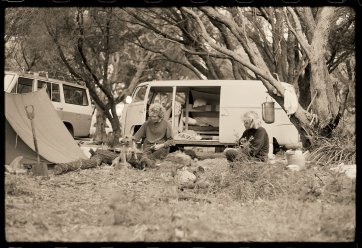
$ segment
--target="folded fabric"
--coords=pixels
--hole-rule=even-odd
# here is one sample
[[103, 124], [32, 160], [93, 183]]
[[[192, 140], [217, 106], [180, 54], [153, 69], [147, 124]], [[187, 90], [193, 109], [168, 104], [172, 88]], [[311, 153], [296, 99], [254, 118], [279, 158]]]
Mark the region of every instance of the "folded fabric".
[[284, 97], [284, 109], [285, 109], [288, 116], [289, 116], [295, 113], [298, 107], [298, 98], [294, 90], [294, 87], [293, 89], [292, 86], [290, 87], [285, 88]]
[[[191, 125], [198, 125], [197, 120], [190, 117], [188, 117], [188, 124]], [[184, 116], [182, 119], [184, 123], [186, 123], [186, 119]]]

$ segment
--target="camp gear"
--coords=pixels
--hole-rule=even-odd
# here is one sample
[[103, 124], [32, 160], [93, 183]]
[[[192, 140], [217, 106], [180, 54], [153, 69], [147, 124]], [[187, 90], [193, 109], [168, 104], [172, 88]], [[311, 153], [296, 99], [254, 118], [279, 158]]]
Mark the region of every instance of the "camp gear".
[[301, 150], [289, 150], [285, 153], [286, 155], [286, 157], [288, 165], [297, 165], [302, 168], [305, 166], [305, 159], [303, 154]]
[[262, 103], [262, 119], [263, 119], [265, 123], [270, 124], [270, 123], [274, 123], [275, 119], [275, 111], [274, 102], [272, 101], [267, 101], [266, 99], [266, 102]]
[[25, 108], [27, 116], [31, 123], [32, 132], [33, 136], [34, 145], [37, 157], [37, 164], [31, 168], [34, 176], [48, 176], [48, 169], [46, 164], [40, 162], [38, 147], [38, 146], [35, 129], [34, 126], [34, 117], [35, 119], [34, 106], [32, 105], [26, 105]]

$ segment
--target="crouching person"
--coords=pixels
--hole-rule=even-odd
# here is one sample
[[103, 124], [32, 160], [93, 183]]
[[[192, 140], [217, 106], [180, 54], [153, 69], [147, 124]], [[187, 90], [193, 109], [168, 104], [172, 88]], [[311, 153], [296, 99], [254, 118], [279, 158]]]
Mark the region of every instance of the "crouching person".
[[268, 160], [269, 146], [269, 140], [268, 135], [265, 129], [261, 125], [261, 121], [258, 115], [255, 111], [248, 111], [243, 115], [242, 120], [246, 129], [243, 133], [241, 137], [238, 142], [240, 148], [236, 149], [229, 149], [224, 152], [228, 161], [232, 162], [246, 156], [252, 160], [265, 162]]
[[168, 155], [170, 150], [170, 146], [174, 145], [173, 138], [173, 134], [171, 125], [168, 121], [164, 119], [165, 111], [164, 107], [160, 103], [155, 103], [150, 105], [148, 113], [149, 116], [148, 119], [140, 128], [131, 139], [134, 147], [135, 147], [135, 141], [141, 140], [143, 147], [143, 152], [139, 161], [140, 169], [147, 167], [153, 168], [156, 164], [156, 160], [162, 160]]

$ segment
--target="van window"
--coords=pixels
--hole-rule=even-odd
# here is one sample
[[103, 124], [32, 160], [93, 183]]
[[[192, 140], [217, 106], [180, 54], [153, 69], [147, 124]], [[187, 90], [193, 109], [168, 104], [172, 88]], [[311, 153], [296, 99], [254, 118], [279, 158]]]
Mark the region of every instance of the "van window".
[[[170, 93], [156, 93], [156, 94], [153, 100], [153, 103], [159, 103], [166, 109], [170, 108], [170, 107], [172, 104], [172, 92]], [[171, 88], [170, 88], [171, 90], [173, 89]]]
[[38, 83], [38, 89], [40, 89], [44, 87], [45, 84], [47, 88], [46, 89], [48, 95], [51, 100], [55, 102], [60, 102], [60, 95], [59, 88], [59, 84], [42, 81], [39, 80]]
[[51, 100], [55, 102], [60, 102], [60, 89], [59, 84], [52, 83], [51, 86], [52, 84], [51, 95]]
[[17, 85], [12, 91], [12, 93], [27, 93], [32, 92], [33, 79], [20, 77], [19, 76]]
[[38, 80], [38, 84], [37, 88], [40, 89], [46, 86], [46, 91], [50, 99], [51, 85], [49, 82], [39, 81]]
[[133, 98], [132, 102], [139, 102], [144, 101], [145, 96], [147, 88], [147, 86], [142, 86], [137, 88]]
[[65, 103], [73, 104], [77, 105], [86, 106], [88, 105], [88, 101], [87, 97], [86, 90], [82, 88], [79, 88], [67, 85], [63, 85], [63, 87]]

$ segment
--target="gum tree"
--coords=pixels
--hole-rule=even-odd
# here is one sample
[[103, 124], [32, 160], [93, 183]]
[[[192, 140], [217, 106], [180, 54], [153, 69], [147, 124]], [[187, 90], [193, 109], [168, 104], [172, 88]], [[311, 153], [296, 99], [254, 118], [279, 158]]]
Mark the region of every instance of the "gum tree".
[[[105, 127], [105, 117], [109, 119], [112, 126], [115, 141], [119, 139], [121, 129], [118, 117], [116, 111], [116, 105], [124, 100], [125, 96], [129, 94], [138, 82], [152, 55], [126, 42], [129, 30], [127, 26], [122, 22], [118, 21], [116, 17], [118, 9], [109, 8], [75, 8], [65, 13], [63, 9], [47, 10], [45, 26], [48, 33], [51, 36], [60, 57], [67, 69], [74, 78], [85, 83], [89, 90], [98, 112], [97, 119], [97, 124]], [[104, 140], [104, 128], [100, 128], [101, 132], [96, 131], [96, 140]], [[136, 50], [137, 56], [131, 57], [131, 50]]]
[[[133, 18], [134, 22], [153, 31], [158, 38], [178, 46], [183, 53], [182, 61], [187, 61], [187, 66], [194, 71], [196, 76], [211, 79], [258, 79], [262, 81], [271, 96], [282, 106], [284, 102], [284, 89], [279, 82], [283, 81], [292, 84], [298, 93], [299, 102], [297, 111], [291, 116], [291, 120], [300, 132], [304, 146], [309, 146], [313, 135], [321, 135], [329, 137], [337, 125], [344, 111], [349, 90], [354, 83], [354, 73], [350, 62], [354, 55], [354, 13], [352, 9], [345, 8], [325, 7], [320, 8], [298, 7], [270, 8], [266, 7], [256, 8], [227, 8], [201, 7], [195, 8], [184, 7], [165, 9], [130, 9], [126, 11]], [[336, 34], [346, 41], [344, 46], [335, 42]], [[347, 68], [347, 73], [341, 73], [341, 68]], [[349, 83], [349, 87], [343, 87]]]

